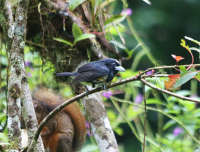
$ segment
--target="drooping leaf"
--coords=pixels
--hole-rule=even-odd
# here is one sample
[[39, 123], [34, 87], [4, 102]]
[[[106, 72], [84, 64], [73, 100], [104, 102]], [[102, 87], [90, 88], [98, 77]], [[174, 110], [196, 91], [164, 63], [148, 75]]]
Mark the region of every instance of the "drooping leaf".
[[79, 41], [89, 38], [95, 38], [95, 35], [94, 34], [86, 33], [88, 34], [83, 34], [76, 38], [75, 37], [74, 44]]
[[113, 16], [105, 21], [104, 26], [105, 29], [114, 25], [112, 24], [116, 24], [115, 25], [120, 23], [125, 19], [127, 15], [125, 14], [119, 14], [121, 15], [117, 15]]
[[64, 43], [68, 45], [72, 46], [74, 45], [70, 42], [63, 39], [57, 38], [53, 38], [54, 40]]
[[172, 125], [176, 124], [176, 121], [172, 120], [170, 120], [164, 125], [163, 130], [165, 130], [172, 126]]
[[174, 75], [170, 75], [168, 76], [169, 80], [164, 80], [164, 86], [165, 86], [167, 90], [174, 90], [174, 84], [176, 81], [180, 76], [180, 74], [172, 74]]
[[73, 23], [72, 30], [72, 31], [74, 38], [76, 38], [82, 35], [82, 31], [76, 23]]
[[126, 47], [122, 44], [117, 41], [113, 40], [110, 40], [112, 41], [108, 41], [113, 44], [114, 44], [120, 48], [122, 49], [126, 49]]
[[119, 15], [115, 15], [106, 20], [104, 24], [106, 25], [112, 22], [114, 22], [114, 21], [123, 17], [122, 15], [118, 14]]
[[72, 0], [71, 2], [70, 0], [69, 6], [68, 6], [70, 11], [72, 11], [79, 5], [85, 1], [86, 0]]

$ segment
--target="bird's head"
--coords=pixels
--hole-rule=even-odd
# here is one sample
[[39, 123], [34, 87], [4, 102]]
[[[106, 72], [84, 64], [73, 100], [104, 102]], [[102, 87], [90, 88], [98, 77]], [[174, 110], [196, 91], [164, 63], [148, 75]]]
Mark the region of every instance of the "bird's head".
[[125, 69], [120, 65], [119, 61], [115, 59], [109, 58], [107, 61], [107, 65], [109, 69], [111, 69], [115, 71], [114, 73], [117, 74], [118, 71], [125, 71]]

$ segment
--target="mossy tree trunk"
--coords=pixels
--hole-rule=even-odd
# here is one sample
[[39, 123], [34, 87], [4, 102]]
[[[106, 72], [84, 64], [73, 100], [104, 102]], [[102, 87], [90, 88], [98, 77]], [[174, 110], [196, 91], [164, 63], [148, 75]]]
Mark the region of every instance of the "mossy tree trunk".
[[[26, 94], [28, 91], [30, 96], [30, 90], [25, 84], [26, 80], [24, 63], [24, 54], [25, 40], [26, 32], [27, 16], [27, 12], [29, 0], [23, 0], [19, 1], [16, 5], [17, 6], [15, 16], [15, 22], [12, 13], [10, 4], [8, 0], [4, 0], [6, 1], [2, 1], [1, 6], [3, 9], [4, 15], [4, 19], [2, 24], [4, 27], [4, 38], [6, 39], [7, 49], [9, 55], [10, 69], [10, 74], [8, 88], [8, 98], [7, 96], [8, 102], [8, 121], [7, 125], [9, 141], [10, 145], [8, 151], [22, 151], [21, 142], [21, 102], [23, 96], [24, 105], [32, 104], [32, 100], [28, 100], [22, 91], [26, 90]], [[32, 132], [37, 130], [37, 122], [35, 114], [32, 105], [32, 113], [29, 113], [29, 111], [26, 111], [26, 121], [31, 117], [31, 121], [26, 122], [25, 124], [31, 126]], [[38, 145], [39, 149], [34, 150], [40, 152], [45, 151], [43, 146], [41, 138]]]

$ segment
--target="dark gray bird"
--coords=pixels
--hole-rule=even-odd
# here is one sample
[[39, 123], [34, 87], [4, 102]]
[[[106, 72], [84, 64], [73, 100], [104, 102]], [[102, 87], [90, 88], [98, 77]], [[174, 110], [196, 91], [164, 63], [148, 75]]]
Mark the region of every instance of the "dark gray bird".
[[73, 83], [75, 84], [84, 82], [91, 83], [93, 88], [94, 88], [97, 83], [99, 87], [100, 86], [103, 86], [105, 90], [105, 86], [106, 84], [111, 82], [114, 77], [118, 72], [119, 71], [125, 71], [125, 70], [116, 59], [108, 58], [106, 59], [104, 59], [96, 61], [91, 62], [83, 65], [78, 68], [78, 71], [73, 73], [69, 72], [57, 73], [56, 76], [75, 76]]

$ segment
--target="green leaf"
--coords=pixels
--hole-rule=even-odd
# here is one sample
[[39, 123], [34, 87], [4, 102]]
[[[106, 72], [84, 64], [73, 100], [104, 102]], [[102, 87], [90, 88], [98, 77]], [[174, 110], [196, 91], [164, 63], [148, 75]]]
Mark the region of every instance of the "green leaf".
[[72, 11], [79, 5], [85, 1], [86, 0], [72, 0], [71, 2], [70, 0], [69, 6], [68, 6], [70, 11]]
[[100, 8], [101, 6], [101, 10], [102, 9], [107, 5], [112, 2], [116, 0], [107, 0], [103, 2], [102, 1]]
[[0, 121], [2, 122], [6, 120], [6, 114], [4, 113], [0, 113]]
[[79, 26], [75, 23], [73, 23], [72, 30], [73, 36], [76, 38], [82, 35], [82, 31]]
[[187, 73], [187, 69], [183, 66], [179, 66], [179, 67], [181, 71], [181, 73]]
[[179, 66], [179, 67], [181, 71], [180, 77], [182, 77], [182, 76], [192, 72], [198, 71], [196, 69], [192, 67], [193, 68], [190, 68], [187, 72], [187, 69], [183, 66]]
[[176, 121], [172, 120], [170, 120], [164, 125], [163, 130], [165, 130], [170, 127], [176, 123]]
[[196, 107], [195, 103], [193, 102], [185, 102], [185, 100], [179, 100], [180, 103], [185, 107], [184, 110], [186, 112], [193, 111]]
[[119, 15], [115, 15], [105, 21], [104, 25], [106, 25], [115, 21], [123, 17], [123, 15], [117, 14]]
[[125, 19], [127, 15], [126, 14], [122, 14], [120, 15], [116, 15], [110, 18], [105, 21], [104, 26], [105, 29], [114, 25], [112, 24], [116, 24], [115, 25], [120, 23]]
[[181, 39], [181, 43], [180, 43], [182, 47], [186, 48], [190, 53], [191, 51], [188, 45], [187, 46], [185, 40]]
[[95, 38], [95, 35], [93, 34], [86, 33], [88, 34], [83, 34], [76, 38], [75, 39], [74, 44], [79, 41], [89, 38]]
[[190, 50], [194, 50], [195, 51], [200, 52], [200, 49], [193, 47], [191, 47]]
[[200, 83], [200, 73], [198, 73], [194, 78], [198, 80]]
[[185, 36], [185, 39], [189, 40], [199, 45], [200, 45], [200, 42], [196, 40], [195, 40], [192, 38]]
[[117, 41], [113, 40], [110, 40], [112, 41], [108, 41], [113, 44], [114, 44], [120, 48], [123, 49], [127, 49], [125, 46]]
[[8, 142], [8, 136], [4, 133], [0, 133], [0, 140], [1, 138], [4, 142]]
[[119, 127], [114, 130], [119, 136], [120, 136], [124, 135], [122, 134], [124, 133], [122, 128]]
[[74, 46], [71, 42], [58, 38], [52, 38], [55, 40], [66, 44], [72, 46]]
[[107, 114], [109, 118], [109, 120], [116, 120], [117, 115], [115, 115], [117, 114], [113, 112], [115, 111], [109, 110], [108, 109]]
[[200, 72], [198, 71], [193, 71], [195, 72], [190, 72], [186, 74], [185, 74], [176, 80], [175, 84], [174, 85], [174, 89], [175, 89], [179, 87], [191, 79], [198, 73]]

